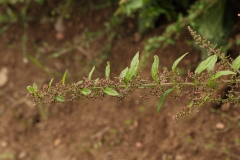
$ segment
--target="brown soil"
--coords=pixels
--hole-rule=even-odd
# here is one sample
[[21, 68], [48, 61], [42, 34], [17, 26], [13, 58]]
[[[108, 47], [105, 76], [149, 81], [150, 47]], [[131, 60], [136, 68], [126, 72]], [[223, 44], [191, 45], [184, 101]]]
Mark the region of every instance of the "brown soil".
[[[106, 61], [110, 61], [112, 77], [117, 76], [130, 62], [135, 53], [143, 50], [144, 43], [148, 37], [161, 34], [164, 27], [159, 27], [137, 40], [136, 24], [130, 20], [126, 20], [120, 30], [116, 31], [117, 35], [112, 44], [108, 58], [104, 59], [101, 49], [107, 45], [107, 35], [100, 36], [89, 42], [89, 47], [86, 48], [88, 41], [83, 38], [86, 33], [86, 27], [90, 31], [96, 31], [104, 28], [104, 24], [112, 12], [104, 10], [93, 10], [71, 20], [63, 21], [66, 27], [63, 39], [56, 37], [56, 32], [52, 21], [28, 23], [28, 33], [27, 53], [36, 59], [42, 66], [38, 66], [29, 59], [28, 63], [23, 63], [22, 41], [21, 37], [25, 33], [20, 25], [14, 25], [0, 36], [0, 69], [7, 66], [8, 72], [8, 82], [0, 88], [0, 160], [20, 159], [29, 160], [231, 160], [240, 159], [240, 135], [239, 108], [231, 106], [223, 111], [219, 109], [215, 109], [210, 104], [205, 106], [200, 112], [192, 114], [188, 117], [172, 121], [172, 117], [185, 105], [189, 103], [187, 98], [175, 101], [168, 97], [159, 115], [156, 111], [158, 99], [143, 100], [138, 96], [145, 91], [137, 91], [121, 103], [109, 96], [102, 101], [93, 102], [88, 100], [52, 105], [41, 105], [34, 107], [30, 99], [26, 97], [26, 86], [37, 83], [39, 87], [48, 82], [54, 77], [54, 82], [58, 82], [67, 68], [68, 72], [67, 83], [75, 82], [87, 75], [93, 65], [98, 65], [94, 77], [103, 76]], [[158, 49], [155, 53], [160, 57], [161, 68], [166, 67], [170, 68], [175, 59], [187, 52], [191, 52], [179, 65], [183, 67], [197, 65], [200, 54], [185, 42], [192, 39], [186, 30], [181, 35], [176, 42], [176, 45]], [[57, 51], [62, 51], [72, 45], [76, 39], [80, 48], [67, 51], [57, 59], [50, 56]], [[142, 73], [143, 76], [150, 76], [150, 68], [153, 55]], [[240, 48], [236, 47], [230, 51], [233, 52]]]

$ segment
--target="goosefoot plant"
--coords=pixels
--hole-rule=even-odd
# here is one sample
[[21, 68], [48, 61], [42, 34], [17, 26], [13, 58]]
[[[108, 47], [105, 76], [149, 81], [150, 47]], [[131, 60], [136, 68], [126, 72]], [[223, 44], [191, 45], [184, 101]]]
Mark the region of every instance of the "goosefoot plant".
[[[61, 81], [54, 86], [52, 86], [53, 78], [49, 84], [45, 84], [42, 89], [38, 90], [37, 86], [34, 82], [33, 86], [28, 86], [27, 88], [29, 92], [28, 96], [32, 97], [35, 103], [44, 103], [44, 104], [86, 99], [101, 100], [107, 95], [109, 95], [121, 101], [125, 98], [130, 96], [132, 92], [138, 89], [148, 89], [147, 94], [141, 96], [141, 98], [146, 99], [156, 97], [160, 98], [157, 110], [159, 112], [166, 97], [171, 94], [173, 98], [179, 100], [187, 95], [189, 99], [189, 104], [178, 111], [173, 118], [175, 119], [181, 117], [187, 116], [195, 109], [201, 109], [206, 102], [219, 103], [233, 103], [237, 104], [240, 103], [240, 95], [238, 89], [240, 82], [239, 76], [240, 56], [235, 59], [234, 61], [223, 53], [221, 53], [221, 49], [216, 49], [216, 46], [212, 45], [206, 38], [203, 38], [189, 27], [187, 27], [198, 45], [202, 48], [206, 49], [209, 57], [198, 65], [194, 72], [188, 71], [185, 77], [181, 76], [177, 69], [178, 63], [189, 53], [186, 53], [179, 58], [173, 63], [171, 71], [167, 71], [159, 72], [159, 57], [155, 55], [151, 70], [152, 80], [148, 78], [145, 79], [141, 77], [137, 70], [139, 63], [139, 52], [135, 55], [131, 62], [130, 67], [125, 68], [118, 77], [110, 80], [110, 64], [108, 61], [105, 72], [105, 78], [98, 78], [93, 80], [92, 77], [95, 67], [93, 67], [88, 76], [88, 77], [76, 83], [69, 84], [65, 84], [65, 82], [67, 71], [65, 72]], [[230, 88], [226, 94], [226, 98], [222, 98], [220, 94], [217, 94], [222, 85], [228, 86]]]

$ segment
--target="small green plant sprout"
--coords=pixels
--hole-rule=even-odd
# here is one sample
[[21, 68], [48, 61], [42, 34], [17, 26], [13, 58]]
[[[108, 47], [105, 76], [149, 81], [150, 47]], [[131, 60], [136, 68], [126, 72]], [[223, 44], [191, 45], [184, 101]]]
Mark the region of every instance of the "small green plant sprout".
[[[44, 85], [42, 89], [38, 89], [36, 84], [27, 87], [30, 97], [32, 97], [36, 104], [41, 103], [50, 103], [65, 102], [84, 99], [101, 100], [107, 95], [111, 96], [121, 101], [125, 98], [130, 96], [131, 93], [138, 89], [147, 89], [147, 94], [140, 96], [142, 99], [159, 98], [159, 103], [157, 107], [157, 112], [160, 112], [163, 105], [164, 101], [168, 95], [172, 95], [171, 97], [177, 100], [187, 96], [189, 100], [189, 105], [187, 105], [181, 109], [174, 115], [174, 119], [187, 116], [195, 109], [199, 110], [203, 107], [205, 103], [231, 103], [240, 104], [240, 98], [238, 88], [240, 84], [239, 72], [240, 64], [240, 56], [233, 60], [221, 53], [221, 49], [216, 49], [216, 46], [212, 45], [206, 38], [203, 38], [189, 27], [188, 26], [189, 31], [200, 47], [207, 49], [208, 55], [209, 57], [205, 60], [201, 62], [193, 72], [189, 70], [185, 77], [181, 75], [177, 69], [179, 62], [189, 53], [186, 53], [180, 57], [174, 62], [170, 71], [166, 70], [160, 72], [159, 68], [160, 58], [155, 54], [151, 70], [152, 80], [148, 78], [141, 78], [140, 74], [137, 72], [139, 63], [139, 52], [136, 53], [130, 64], [130, 66], [125, 68], [118, 77], [110, 78], [110, 64], [108, 61], [105, 72], [105, 78], [98, 78], [94, 80], [92, 79], [92, 75], [96, 67], [93, 67], [88, 76], [88, 77], [76, 83], [69, 84], [65, 83], [67, 72], [66, 70], [61, 81], [54, 86], [52, 86], [53, 78], [50, 83]], [[219, 89], [220, 91], [220, 85], [224, 85], [229, 86], [230, 89], [228, 90], [224, 99], [220, 95], [216, 94]]]
[[34, 96], [37, 96], [37, 86], [35, 82], [33, 85], [34, 86], [28, 86], [27, 89], [30, 93], [34, 94]]

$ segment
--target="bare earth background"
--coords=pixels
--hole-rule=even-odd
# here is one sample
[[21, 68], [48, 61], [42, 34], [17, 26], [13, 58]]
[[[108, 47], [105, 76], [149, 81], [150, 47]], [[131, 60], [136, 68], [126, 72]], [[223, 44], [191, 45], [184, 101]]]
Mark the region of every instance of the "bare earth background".
[[[138, 36], [136, 23], [130, 19], [125, 20], [111, 46], [108, 59], [103, 58], [108, 55], [103, 48], [108, 44], [108, 34], [88, 40], [89, 32], [104, 30], [104, 25], [113, 11], [103, 10], [91, 10], [72, 19], [63, 21], [65, 28], [64, 33], [58, 33], [54, 27], [55, 21], [41, 20], [41, 22], [32, 22], [28, 24], [28, 32], [27, 53], [41, 64], [34, 63], [31, 59], [26, 65], [22, 60], [24, 56], [22, 49], [21, 36], [25, 35], [21, 25], [14, 25], [0, 36], [0, 68], [1, 78], [7, 78], [0, 88], [0, 160], [22, 159], [27, 160], [236, 160], [240, 159], [240, 113], [239, 106], [231, 106], [219, 108], [210, 104], [205, 106], [204, 109], [185, 118], [173, 121], [172, 118], [188, 101], [187, 97], [175, 102], [170, 96], [166, 100], [160, 114], [156, 112], [158, 99], [144, 100], [140, 99], [140, 94], [147, 93], [143, 91], [137, 91], [121, 103], [109, 96], [103, 101], [92, 102], [91, 100], [77, 101], [62, 104], [33, 106], [31, 99], [26, 98], [27, 86], [37, 83], [40, 88], [54, 77], [54, 82], [58, 82], [66, 69], [68, 70], [67, 83], [76, 82], [86, 76], [94, 64], [98, 66], [93, 78], [103, 77], [106, 61], [111, 61], [111, 73], [112, 77], [116, 76], [128, 65], [137, 51], [142, 51], [144, 43], [148, 37], [161, 34], [166, 26], [166, 23], [147, 34], [143, 36]], [[201, 54], [186, 42], [193, 40], [186, 29], [176, 41], [176, 45], [158, 49], [155, 53], [160, 57], [160, 68], [166, 67], [170, 68], [174, 60], [187, 52], [191, 53], [180, 63], [180, 67], [186, 71], [187, 67], [196, 66]], [[153, 59], [151, 55], [146, 68], [140, 73], [144, 77], [150, 76], [150, 69]], [[239, 19], [233, 30], [232, 38], [240, 34]], [[230, 50], [230, 54], [238, 54], [240, 48], [236, 46]], [[63, 54], [56, 58], [52, 54], [61, 50]], [[71, 50], [73, 44], [78, 46]]]

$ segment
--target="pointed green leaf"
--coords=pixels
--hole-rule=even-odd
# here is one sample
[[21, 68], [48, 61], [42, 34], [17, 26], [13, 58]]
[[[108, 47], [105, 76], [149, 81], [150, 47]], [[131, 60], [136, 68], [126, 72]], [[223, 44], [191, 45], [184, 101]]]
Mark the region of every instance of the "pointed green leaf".
[[105, 93], [111, 96], [118, 96], [119, 95], [118, 92], [111, 88], [107, 87], [103, 89], [104, 93]]
[[76, 83], [79, 84], [83, 83], [83, 80], [81, 80]]
[[175, 90], [174, 88], [171, 88], [167, 90], [160, 98], [157, 110], [158, 114], [159, 113], [165, 99], [171, 92]]
[[66, 70], [63, 76], [62, 80], [62, 84], [65, 84], [66, 74], [67, 76], [67, 70]]
[[65, 100], [63, 97], [58, 94], [55, 96], [55, 99], [59, 102], [64, 102]]
[[91, 92], [91, 90], [84, 88], [79, 91], [84, 95], [89, 95]]
[[207, 94], [204, 98], [204, 101], [207, 101], [209, 99], [209, 95], [211, 94]]
[[240, 66], [240, 56], [238, 56], [233, 62], [232, 67], [234, 70], [238, 70]]
[[50, 88], [54, 79], [53, 77], [49, 83], [49, 86]]
[[88, 76], [88, 80], [91, 80], [93, 72], [94, 72], [95, 68], [95, 65], [90, 72]]
[[217, 55], [213, 55], [209, 57], [205, 60], [201, 62], [198, 66], [195, 71], [195, 73], [200, 74], [202, 72], [206, 69], [208, 69], [208, 71], [213, 70], [214, 67], [217, 60]]
[[180, 57], [173, 63], [172, 67], [172, 71], [176, 71], [175, 70], [178, 64], [188, 53], [189, 52], [186, 53]]
[[154, 63], [153, 61], [151, 72], [153, 80], [157, 83], [158, 83], [157, 75], [158, 71], [159, 64], [159, 60], [158, 56], [155, 55], [154, 58]]
[[28, 92], [33, 93], [35, 93], [34, 89], [32, 88], [34, 87], [28, 86], [27, 87]]
[[130, 67], [129, 69], [134, 66], [135, 66], [135, 65], [139, 59], [139, 52], [137, 52], [133, 58], [131, 62]]
[[108, 61], [107, 64], [105, 71], [106, 79], [110, 79], [110, 63]]
[[35, 83], [34, 82], [33, 87], [34, 91], [37, 92], [37, 84]]
[[189, 105], [189, 107], [192, 107], [193, 105], [193, 101], [191, 101]]
[[122, 78], [124, 78], [125, 77], [128, 70], [128, 67], [127, 67], [121, 72], [119, 77]]
[[207, 71], [212, 71], [214, 68], [217, 61], [217, 56], [215, 56], [212, 60], [207, 67]]
[[139, 59], [139, 53], [138, 51], [134, 57], [131, 62], [130, 67], [127, 72], [124, 80], [124, 81], [127, 85], [128, 83], [131, 79], [134, 74], [135, 76], [138, 67], [139, 61], [138, 57]]
[[135, 66], [130, 67], [127, 73], [126, 74], [125, 79], [124, 80], [125, 84], [129, 84], [128, 83], [131, 79], [134, 74], [135, 76], [138, 67], [139, 61], [139, 59], [135, 64]]
[[215, 73], [215, 74], [211, 76], [209, 80], [208, 85], [211, 85], [211, 82], [216, 79], [222, 76], [233, 74], [237, 74], [235, 72], [228, 70], [222, 70], [224, 71], [219, 71]]
[[99, 79], [98, 77], [96, 80], [95, 78], [94, 84], [98, 84], [97, 83]]
[[133, 75], [136, 76], [137, 75], [137, 71], [139, 63], [139, 60], [138, 60], [136, 65], [134, 69]]

